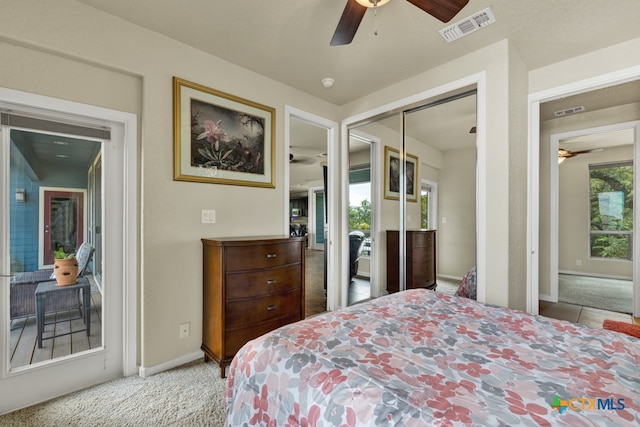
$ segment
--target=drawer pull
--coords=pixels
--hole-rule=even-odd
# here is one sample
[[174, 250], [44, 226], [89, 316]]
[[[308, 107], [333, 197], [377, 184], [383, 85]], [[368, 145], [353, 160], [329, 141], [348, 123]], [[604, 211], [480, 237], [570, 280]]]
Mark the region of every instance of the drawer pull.
[[276, 280], [274, 279], [270, 279], [265, 282], [269, 285], [273, 285], [276, 284]]
[[269, 254], [267, 254], [266, 257], [267, 259], [271, 259], [276, 258], [277, 254], [273, 253]]
[[271, 305], [266, 307], [267, 311], [273, 311], [276, 307], [276, 305]]

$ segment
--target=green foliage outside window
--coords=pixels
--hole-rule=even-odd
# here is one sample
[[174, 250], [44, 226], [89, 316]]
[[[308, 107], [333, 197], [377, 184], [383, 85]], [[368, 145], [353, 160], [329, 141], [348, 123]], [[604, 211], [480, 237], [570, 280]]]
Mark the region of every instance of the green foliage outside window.
[[631, 259], [632, 254], [633, 210], [633, 165], [630, 161], [615, 165], [590, 167], [590, 224], [591, 236], [590, 240], [592, 257], [623, 259]]
[[371, 222], [371, 204], [369, 200], [362, 200], [360, 206], [355, 207], [353, 206], [349, 206], [349, 226], [350, 230], [369, 230]]
[[429, 193], [427, 192], [422, 192], [421, 197], [421, 229], [429, 229], [429, 225], [428, 221], [429, 215], [428, 207], [429, 205]]

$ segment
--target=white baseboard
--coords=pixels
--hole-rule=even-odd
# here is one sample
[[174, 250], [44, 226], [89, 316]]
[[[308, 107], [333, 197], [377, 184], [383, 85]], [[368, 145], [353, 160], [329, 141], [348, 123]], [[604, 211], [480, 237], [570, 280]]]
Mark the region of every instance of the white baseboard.
[[139, 366], [139, 377], [145, 378], [174, 368], [194, 361], [200, 358], [204, 357], [203, 351], [198, 351], [160, 364], [149, 367]]
[[460, 282], [463, 278], [464, 277], [461, 277], [449, 275], [438, 274], [437, 277], [438, 278], [446, 279], [448, 280]]
[[557, 299], [555, 300], [549, 295], [543, 294], [539, 294], [538, 299], [541, 300], [549, 302], [558, 302]]

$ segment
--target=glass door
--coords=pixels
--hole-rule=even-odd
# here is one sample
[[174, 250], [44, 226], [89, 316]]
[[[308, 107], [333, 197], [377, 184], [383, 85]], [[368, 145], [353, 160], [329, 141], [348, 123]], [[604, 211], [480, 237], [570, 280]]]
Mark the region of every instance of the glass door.
[[[9, 324], [9, 363], [12, 370], [31, 366], [102, 347], [102, 295], [93, 278], [93, 256], [95, 243], [86, 240], [85, 204], [87, 187], [87, 171], [101, 151], [101, 142], [68, 137], [64, 135], [21, 129], [10, 129], [9, 134], [10, 154], [9, 169], [9, 194], [15, 196], [8, 199], [10, 279], [9, 302], [10, 309]], [[52, 282], [53, 262], [53, 251], [63, 247], [65, 253], [76, 253], [84, 242], [90, 248], [84, 256], [77, 254], [79, 269], [84, 273], [77, 282], [87, 283], [88, 287], [80, 290], [68, 290], [60, 287], [44, 292], [46, 284]], [[92, 316], [87, 316], [84, 307], [91, 311]]]

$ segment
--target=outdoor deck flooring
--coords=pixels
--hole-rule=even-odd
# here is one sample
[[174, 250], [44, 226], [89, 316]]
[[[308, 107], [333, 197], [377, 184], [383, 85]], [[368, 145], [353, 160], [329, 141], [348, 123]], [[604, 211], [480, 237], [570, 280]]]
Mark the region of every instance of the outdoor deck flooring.
[[[37, 328], [35, 315], [10, 321], [10, 337], [11, 365], [12, 369], [69, 355], [100, 347], [102, 343], [102, 298], [100, 292], [92, 292], [91, 297], [91, 334], [88, 338], [85, 331], [48, 339], [43, 339], [43, 348], [37, 348]], [[43, 338], [85, 329], [85, 324], [79, 316], [79, 311], [74, 309], [47, 314], [44, 319], [46, 323], [58, 321], [54, 324], [45, 325]]]

